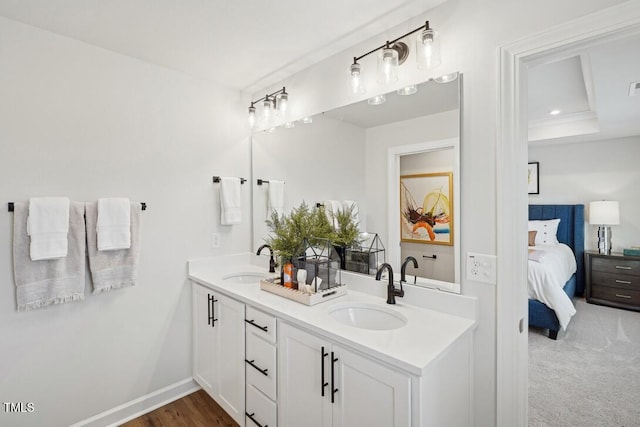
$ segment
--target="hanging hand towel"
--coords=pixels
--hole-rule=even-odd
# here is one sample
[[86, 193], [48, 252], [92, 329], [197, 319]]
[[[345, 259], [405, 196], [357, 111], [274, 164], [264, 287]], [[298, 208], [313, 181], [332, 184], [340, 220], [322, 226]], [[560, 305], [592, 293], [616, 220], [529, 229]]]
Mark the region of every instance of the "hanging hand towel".
[[33, 261], [30, 256], [29, 239], [27, 232], [27, 216], [28, 208], [26, 202], [15, 202], [14, 207], [14, 227], [13, 250], [14, 274], [16, 288], [17, 307], [18, 311], [25, 311], [56, 304], [84, 299], [85, 273], [85, 251], [86, 243], [84, 217], [84, 203], [76, 202], [71, 202], [68, 209], [69, 217], [68, 225], [69, 231], [67, 241], [67, 256], [62, 258], [46, 260]]
[[140, 217], [141, 207], [139, 203], [130, 204], [130, 213], [131, 235], [130, 248], [117, 250], [99, 251], [97, 245], [97, 233], [96, 229], [98, 214], [98, 202], [88, 202], [86, 206], [87, 249], [94, 294], [116, 289], [135, 285], [137, 276], [137, 268], [140, 250]]
[[127, 198], [100, 198], [98, 202], [97, 233], [97, 247], [99, 251], [126, 249], [130, 248], [131, 242], [131, 222], [130, 218], [131, 206], [131, 201]]
[[68, 248], [67, 236], [69, 228], [69, 199], [65, 197], [42, 197], [40, 198], [31, 198], [29, 202], [27, 225], [27, 233], [30, 237], [30, 255], [32, 261], [61, 258], [67, 256]]
[[278, 216], [282, 217], [284, 209], [284, 181], [279, 181], [269, 180], [268, 199], [268, 204], [267, 219], [271, 219], [271, 212], [277, 212]]
[[230, 177], [221, 177], [220, 188], [221, 210], [221, 225], [232, 225], [241, 223], [241, 182], [240, 178]]

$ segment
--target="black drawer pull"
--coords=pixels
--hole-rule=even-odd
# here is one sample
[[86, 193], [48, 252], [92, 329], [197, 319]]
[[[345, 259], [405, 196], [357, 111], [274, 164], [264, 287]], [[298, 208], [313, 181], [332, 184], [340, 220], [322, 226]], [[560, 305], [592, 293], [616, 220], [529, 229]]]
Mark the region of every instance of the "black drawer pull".
[[332, 388], [331, 395], [331, 403], [335, 403], [335, 395], [339, 390], [340, 389], [334, 387], [335, 383], [334, 370], [335, 372], [335, 362], [338, 361], [338, 357], [334, 357], [334, 352], [331, 352], [331, 357], [332, 361], [331, 366], [331, 390]]
[[245, 322], [265, 332], [268, 332], [268, 326], [261, 326], [255, 323], [256, 322], [252, 319], [253, 320], [246, 320], [245, 318]]
[[215, 327], [214, 323], [219, 320], [215, 317], [215, 308], [214, 303], [219, 301], [215, 299], [213, 295], [209, 294], [208, 295], [208, 325]]
[[615, 294], [615, 296], [620, 298], [631, 299], [632, 297], [633, 296], [619, 294]]
[[262, 426], [258, 421], [253, 418], [253, 416], [256, 414], [254, 413], [249, 414], [248, 412], [245, 412], [245, 415], [258, 426], [261, 427], [268, 427], [268, 425], [266, 425]]
[[615, 268], [618, 269], [626, 270], [630, 270], [633, 268], [629, 266], [622, 266], [616, 265]]
[[266, 376], [268, 376], [268, 368], [262, 369], [258, 367], [258, 366], [254, 364], [255, 360], [250, 360], [245, 359], [245, 362], [252, 366], [254, 368], [261, 373]]
[[325, 348], [323, 345], [321, 348], [321, 396], [324, 397], [325, 395], [325, 387], [329, 385], [329, 383], [325, 381], [325, 365], [324, 361], [326, 356], [329, 354], [325, 352]]
[[615, 282], [621, 284], [626, 284], [630, 285], [633, 283], [630, 281], [616, 279]]

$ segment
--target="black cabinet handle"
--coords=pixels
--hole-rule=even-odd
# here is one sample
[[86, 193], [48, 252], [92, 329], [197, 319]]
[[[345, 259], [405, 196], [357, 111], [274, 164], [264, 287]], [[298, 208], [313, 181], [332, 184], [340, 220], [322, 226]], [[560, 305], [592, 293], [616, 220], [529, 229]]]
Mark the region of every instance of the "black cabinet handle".
[[209, 307], [209, 311], [208, 324], [212, 326], [213, 327], [215, 327], [214, 323], [219, 320], [215, 317], [215, 307], [214, 303], [219, 301], [215, 299], [213, 295], [209, 294], [208, 295]]
[[262, 426], [258, 421], [253, 418], [253, 416], [256, 414], [254, 413], [249, 414], [248, 412], [245, 412], [245, 415], [259, 427], [268, 427], [268, 425], [266, 425]]
[[256, 322], [252, 319], [253, 320], [246, 320], [245, 318], [245, 322], [265, 332], [268, 332], [268, 326], [261, 326], [255, 323]]
[[326, 356], [329, 354], [325, 352], [325, 348], [323, 345], [321, 348], [321, 396], [324, 397], [325, 395], [325, 387], [329, 385], [329, 383], [325, 381], [325, 363], [324, 361]]
[[211, 325], [212, 315], [212, 306], [211, 302], [213, 297], [212, 298], [211, 294], [208, 294], [208, 325]]
[[334, 374], [335, 368], [335, 362], [338, 361], [338, 358], [334, 357], [334, 352], [331, 352], [331, 357], [332, 361], [331, 366], [331, 386], [332, 390], [331, 395], [331, 403], [335, 403], [335, 394], [340, 390], [337, 388], [335, 388], [335, 378]]
[[258, 367], [258, 366], [254, 364], [255, 360], [249, 360], [245, 359], [246, 364], [247, 363], [261, 373], [266, 376], [268, 376], [268, 368], [262, 369]]

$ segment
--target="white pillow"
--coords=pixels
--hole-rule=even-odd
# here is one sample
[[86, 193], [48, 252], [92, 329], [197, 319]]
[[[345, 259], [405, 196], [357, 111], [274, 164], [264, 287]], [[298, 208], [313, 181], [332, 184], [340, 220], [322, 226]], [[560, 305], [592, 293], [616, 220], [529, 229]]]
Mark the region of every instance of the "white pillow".
[[559, 241], [557, 239], [557, 230], [561, 219], [554, 219], [550, 220], [532, 220], [528, 221], [528, 231], [536, 230], [537, 232], [535, 239], [536, 245], [545, 244], [549, 245], [554, 244], [559, 244]]

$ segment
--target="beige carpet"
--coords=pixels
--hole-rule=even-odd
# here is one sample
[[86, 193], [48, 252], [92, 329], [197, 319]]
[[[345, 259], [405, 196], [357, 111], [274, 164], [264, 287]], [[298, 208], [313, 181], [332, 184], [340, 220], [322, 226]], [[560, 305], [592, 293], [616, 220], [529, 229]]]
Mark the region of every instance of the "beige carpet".
[[565, 332], [560, 332], [557, 341], [550, 340], [539, 330], [531, 328], [529, 332], [529, 427], [565, 427], [612, 426], [635, 427], [640, 426], [640, 313], [590, 304], [582, 300], [575, 300], [577, 312]]

